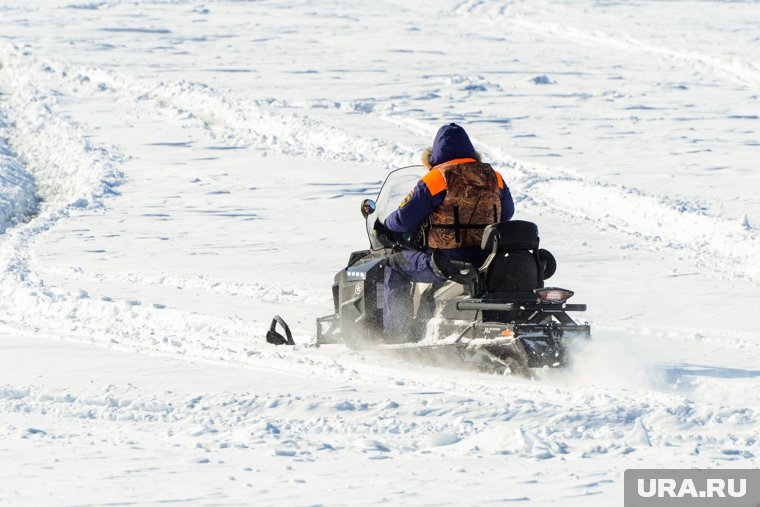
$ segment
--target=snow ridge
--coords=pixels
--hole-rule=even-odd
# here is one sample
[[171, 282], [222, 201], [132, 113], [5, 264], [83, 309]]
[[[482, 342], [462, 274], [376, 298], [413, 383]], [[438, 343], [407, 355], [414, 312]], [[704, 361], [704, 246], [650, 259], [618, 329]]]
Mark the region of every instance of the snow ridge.
[[[589, 181], [566, 170], [529, 164], [515, 159], [501, 149], [475, 141], [485, 154], [517, 172], [517, 178], [513, 179], [517, 198], [529, 196], [531, 200], [568, 215], [575, 220], [592, 220], [601, 228], [613, 228], [644, 240], [654, 251], [666, 246], [690, 250], [699, 265], [718, 271], [726, 276], [760, 281], [760, 238], [755, 231], [742, 227], [739, 222], [711, 216], [701, 208], [660, 196], [650, 195], [636, 188], [628, 188], [599, 181]], [[211, 88], [188, 83], [162, 84], [151, 92], [151, 97], [163, 107], [176, 107], [203, 120], [215, 137], [232, 144], [239, 143], [261, 145], [283, 154], [374, 163], [387, 168], [404, 166], [417, 159], [420, 150], [354, 135], [293, 112], [269, 112], [262, 103], [254, 104], [243, 101], [235, 104], [223, 99]], [[585, 195], [580, 207], [567, 196]], [[387, 115], [369, 112], [365, 115], [387, 119]], [[421, 129], [410, 119], [413, 132]], [[395, 120], [397, 124], [404, 125], [408, 120]]]
[[92, 91], [108, 91], [120, 98], [148, 108], [154, 113], [169, 111], [187, 115], [201, 122], [213, 137], [229, 146], [250, 146], [260, 150], [263, 155], [277, 154], [356, 162], [380, 163], [389, 169], [409, 164], [409, 154], [415, 151], [400, 144], [360, 136], [311, 118], [281, 110], [273, 111], [269, 106], [270, 100], [230, 100], [218, 91], [203, 83], [183, 81], [174, 82], [139, 80], [111, 71], [94, 68], [68, 68], [61, 64], [51, 64], [60, 69], [59, 75], [73, 92], [83, 88]]
[[[473, 142], [495, 167], [505, 166], [503, 173], [516, 199], [539, 208], [546, 208], [573, 221], [592, 221], [599, 229], [612, 229], [632, 236], [655, 251], [664, 248], [676, 248], [690, 253], [697, 264], [732, 278], [745, 278], [756, 282], [760, 281], [760, 236], [757, 230], [743, 226], [742, 220], [732, 220], [711, 215], [701, 206], [667, 197], [650, 194], [639, 189], [612, 184], [604, 181], [584, 178], [565, 168], [529, 164], [515, 158], [501, 148], [482, 143], [473, 137]], [[380, 114], [375, 117], [421, 135], [431, 135], [418, 120]]]
[[738, 84], [754, 86], [760, 84], [760, 70], [757, 66], [734, 57], [727, 61], [717, 57], [692, 51], [682, 51], [643, 42], [628, 36], [613, 35], [594, 30], [588, 31], [565, 25], [560, 25], [546, 21], [537, 22], [529, 20], [524, 16], [513, 15], [509, 4], [501, 1], [477, 0], [466, 0], [455, 7], [453, 11], [456, 15], [469, 15], [489, 23], [504, 24], [513, 29], [529, 31], [538, 35], [549, 35], [563, 40], [624, 51], [645, 53], [659, 57], [665, 60], [675, 60], [686, 64], [696, 69], [709, 72]]
[[[0, 118], [5, 118], [0, 134], [14, 150], [16, 160], [22, 161], [28, 174], [25, 178], [27, 190], [32, 187], [40, 200], [38, 217], [33, 221], [8, 233], [5, 241], [0, 247], [0, 260], [7, 267], [2, 276], [25, 280], [29, 273], [26, 259], [29, 243], [35, 236], [75, 210], [96, 209], [101, 206], [104, 197], [113, 193], [123, 177], [114, 166], [121, 157], [112, 151], [93, 145], [82, 136], [77, 125], [55, 113], [56, 98], [53, 92], [39, 88], [48, 80], [51, 69], [34, 61], [28, 62], [28, 55], [6, 44], [0, 44], [0, 89], [3, 93], [0, 103]], [[16, 284], [3, 283], [4, 291], [16, 291]], [[10, 164], [17, 172], [20, 165]], [[34, 286], [41, 281], [29, 282]]]
[[[760, 237], [755, 229], [742, 226], [741, 221], [714, 216], [700, 206], [668, 197], [649, 194], [638, 189], [583, 178], [566, 169], [525, 163], [512, 157], [501, 148], [475, 142], [489, 159], [508, 167], [508, 178], [518, 199], [556, 211], [574, 221], [592, 221], [601, 229], [612, 229], [632, 236], [655, 251], [665, 248], [676, 248], [688, 252], [697, 266], [708, 268], [726, 277], [760, 281]], [[139, 80], [108, 70], [89, 68], [71, 69], [59, 62], [42, 65], [73, 93], [85, 91], [91, 93], [108, 91], [117, 97], [147, 108], [154, 114], [188, 115], [202, 123], [209, 135], [228, 146], [254, 146], [265, 154], [278, 154], [375, 164], [388, 169], [407, 165], [417, 160], [421, 149], [359, 135], [298, 113], [297, 108], [281, 106], [272, 110], [271, 100], [234, 100], [203, 83]], [[396, 117], [384, 112], [369, 111], [361, 114], [393, 123], [415, 133], [430, 137], [429, 129], [414, 119]], [[568, 199], [583, 194], [584, 200]]]
[[120, 157], [105, 148], [91, 145], [78, 131], [78, 127], [63, 117], [54, 113], [55, 103], [51, 90], [41, 90], [39, 85], [48, 81], [53, 69], [36, 61], [24, 61], [18, 50], [0, 46], [0, 61], [5, 62], [0, 82], [5, 94], [3, 108], [5, 117], [10, 119], [6, 132], [9, 143], [33, 173], [40, 197], [45, 201], [44, 211], [74, 206], [78, 208], [97, 207], [104, 196], [114, 192], [113, 188], [120, 182], [121, 176], [113, 167]]
[[[76, 128], [52, 113], [54, 104], [31, 83], [50, 83], [51, 89], [63, 89], [72, 93], [112, 93], [120, 100], [128, 100], [156, 115], [180, 114], [200, 122], [209, 135], [230, 145], [248, 144], [259, 147], [265, 153], [279, 153], [332, 160], [354, 160], [392, 167], [416, 159], [417, 149], [359, 136], [292, 112], [270, 111], [265, 102], [233, 101], [204, 84], [141, 81], [99, 69], [71, 69], [59, 63], [42, 63], [27, 55], [10, 58], [7, 53], [4, 59], [14, 63], [19, 80], [2, 85], [15, 91], [5, 108], [17, 118], [12, 134], [25, 158], [32, 161], [42, 182], [41, 193], [46, 199], [43, 216], [28, 228], [18, 230], [16, 242], [4, 245], [3, 253], [15, 278], [27, 275], [26, 243], [31, 236], [49, 227], [56, 218], [84, 206], [98, 206], [118, 180], [113, 167], [115, 155], [103, 149], [94, 149], [76, 133]], [[489, 158], [507, 161], [510, 183], [519, 190], [518, 197], [558, 211], [572, 220], [590, 220], [603, 228], [613, 228], [645, 240], [653, 250], [668, 245], [703, 254], [704, 264], [717, 269], [713, 254], [731, 258], [735, 276], [760, 276], [756, 232], [728, 224], [697, 209], [693, 209], [638, 191], [583, 179], [567, 171], [520, 163], [496, 147], [482, 146]], [[94, 341], [142, 350], [211, 358], [226, 350], [234, 351], [228, 358], [246, 363], [253, 350], [242, 343], [260, 335], [263, 327], [254, 322], [198, 316], [182, 317], [176, 310], [145, 306], [139, 301], [117, 302], [91, 299], [87, 294], [70, 294], [50, 288], [28, 291], [6, 283], [3, 290], [17, 301], [16, 310], [8, 309], [6, 317], [20, 324], [26, 323], [25, 309], [34, 308], [39, 323], [65, 331], [75, 340]], [[304, 302], [308, 297], [296, 291], [203, 279], [189, 280], [122, 273], [90, 273], [92, 277], [105, 280], [143, 283], [150, 285], [182, 286], [225, 294], [234, 293], [270, 302], [291, 301]], [[380, 116], [412, 131], [423, 131], [423, 126], [411, 120]], [[573, 209], [568, 204], [567, 195], [594, 195]], [[56, 178], [70, 182], [66, 187], [56, 188]], [[118, 337], [108, 330], [121, 329]], [[676, 224], [664, 229], [664, 223]]]
[[[711, 215], [699, 205], [675, 200], [671, 197], [652, 195], [638, 189], [591, 180], [570, 174], [560, 169], [526, 166], [498, 148], [485, 148], [499, 160], [503, 160], [518, 173], [518, 185], [535, 205], [548, 207], [575, 220], [591, 220], [601, 229], [610, 229], [625, 233], [645, 242], [648, 247], [656, 251], [665, 248], [673, 248], [689, 252], [697, 266], [708, 268], [729, 278], [747, 279], [760, 283], [760, 237], [756, 230], [743, 227], [740, 220], [732, 220]], [[584, 196], [568, 203], [568, 196]]]
[[[18, 160], [13, 152], [9, 148], [6, 140], [0, 137], [0, 234], [4, 233], [8, 228], [28, 220], [37, 210], [39, 200], [36, 195], [36, 185], [33, 177]], [[0, 115], [0, 135], [6, 130], [7, 126]]]
[[[114, 490], [146, 503], [245, 503], [253, 496], [273, 505], [343, 498], [346, 503], [463, 503], [461, 484], [468, 484], [465, 503], [614, 504], [623, 467], [640, 463], [676, 467], [752, 466], [758, 459], [757, 335], [751, 322], [759, 246], [752, 197], [727, 178], [748, 168], [737, 156], [704, 176], [723, 178], [726, 187], [704, 195], [738, 194], [735, 206], [715, 208], [665, 190], [700, 193], [706, 186], [664, 180], [653, 169], [625, 175], [615, 149], [632, 150], [643, 140], [615, 127], [627, 122], [618, 114], [609, 120], [615, 142], [598, 150], [555, 150], [555, 125], [532, 120], [575, 117], [582, 121], [616, 109], [584, 98], [591, 93], [551, 94], [566, 83], [536, 88], [530, 79], [556, 66], [594, 90], [616, 75], [644, 93], [661, 90], [671, 106], [696, 89], [694, 114], [708, 113], [697, 98], [750, 96], [742, 85], [727, 92], [721, 78], [738, 79], [706, 65], [636, 48], [638, 40], [672, 49], [690, 41], [629, 24], [638, 39], [609, 55], [576, 32], [571, 45], [559, 34], [505, 25], [499, 16], [562, 23], [561, 12], [578, 28], [608, 22], [611, 3], [561, 4], [467, 2], [476, 18], [494, 11], [495, 24], [473, 23], [471, 47], [453, 47], [441, 27], [461, 27], [462, 14], [440, 17], [440, 26], [417, 23], [429, 6], [374, 3], [370, 11], [339, 1], [328, 18], [307, 5], [216, 2], [206, 7], [187, 1], [135, 2], [68, 0], [55, 9], [38, 9], [16, 15], [7, 36], [31, 43], [21, 49], [0, 45], [1, 174], [15, 174], [23, 194], [0, 191], [11, 203], [39, 197], [38, 215], [25, 225], [26, 209], [0, 239], [0, 333], [3, 337], [0, 431], [12, 476], [0, 490], [13, 503], [59, 503], [68, 482], [70, 504], [112, 503]], [[476, 145], [504, 173], [524, 212], [563, 242], [593, 322], [593, 342], [573, 344], [568, 368], [536, 371], [537, 381], [486, 374], [458, 361], [409, 362], [409, 357], [330, 345], [310, 347], [314, 316], [329, 311], [331, 268], [343, 265], [347, 248], [364, 239], [355, 201], [376, 191], [384, 168], [414, 163], [440, 121], [472, 121], [472, 131], [489, 135]], [[735, 121], [718, 115], [713, 133], [726, 132], [694, 153], [725, 146], [753, 146], [754, 114]], [[270, 347], [262, 337], [273, 313], [283, 314], [296, 334], [296, 347]], [[734, 33], [730, 24], [703, 14], [673, 28], [713, 21], [718, 29], [694, 36], [699, 54], [727, 55], [711, 46], [712, 37]], [[135, 158], [122, 166], [132, 178], [123, 198], [107, 199], [119, 181], [120, 157], [110, 141]], [[481, 55], [498, 54], [505, 67], [485, 78], [476, 77], [484, 61], [471, 58], [473, 46]], [[340, 45], [380, 19], [388, 24], [344, 56]], [[673, 68], [684, 88], [661, 88], [656, 81], [662, 68]], [[644, 4], [647, 15], [671, 14], [682, 6]], [[511, 136], [525, 140], [516, 159], [503, 149]], [[575, 141], [594, 141], [586, 127], [565, 131]], [[441, 85], [443, 61], [462, 74]], [[369, 92], [387, 96], [356, 99], [365, 82]], [[574, 170], [570, 160], [600, 176], [593, 178]], [[252, 40], [240, 19], [260, 27]], [[99, 491], [76, 491], [82, 481], [98, 485]], [[752, 53], [749, 36], [735, 54]], [[520, 102], [519, 115], [509, 111], [511, 97]], [[701, 175], [699, 163], [681, 174]], [[614, 287], [620, 273], [631, 286]], [[737, 278], [727, 284], [711, 274]], [[623, 179], [642, 188], [612, 184]], [[114, 37], [103, 45], [103, 29]], [[198, 27], [214, 37], [197, 37]]]
[[[679, 447], [693, 449], [701, 446], [726, 455], [735, 454], [750, 458], [757, 415], [752, 409], [707, 406], [668, 395], [653, 395], [646, 401], [633, 393], [616, 395], [586, 390], [557, 389], [554, 393], [542, 386], [522, 385], [520, 397], [503, 397], [504, 385], [469, 385], [435, 380], [423, 386], [428, 389], [440, 389], [423, 398], [408, 398], [407, 389], [386, 389], [382, 394], [345, 392], [341, 394], [258, 393], [252, 392], [194, 394], [185, 392], [146, 393], [132, 385], [83, 388], [79, 390], [46, 390], [34, 385], [0, 385], [0, 406], [4, 411], [55, 415], [69, 419], [98, 419], [116, 424], [152, 422], [172, 423], [173, 431], [166, 436], [173, 442], [183, 442], [187, 437], [215, 447], [261, 439], [273, 452], [288, 451], [281, 456], [307, 456], [328, 444], [335, 449], [399, 454], [445, 446], [450, 456], [465, 456], [474, 452], [517, 456], [541, 460], [554, 458], [583, 459], [611, 454], [624, 455], [639, 450]], [[389, 380], [364, 372], [351, 377], [351, 382], [371, 385], [372, 380], [383, 385]], [[514, 429], [511, 433], [493, 422], [507, 420]]]

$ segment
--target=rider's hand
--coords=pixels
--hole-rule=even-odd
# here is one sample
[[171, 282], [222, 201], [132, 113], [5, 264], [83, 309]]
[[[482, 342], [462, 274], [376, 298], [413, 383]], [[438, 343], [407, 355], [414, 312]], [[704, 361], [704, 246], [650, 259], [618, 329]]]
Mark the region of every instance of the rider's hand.
[[373, 228], [373, 233], [376, 237], [380, 235], [388, 237], [390, 236], [390, 232], [383, 222], [378, 219], [375, 222]]
[[378, 219], [375, 223], [373, 227], [372, 234], [385, 246], [389, 247], [393, 245], [394, 241], [393, 233], [387, 228], [383, 222]]

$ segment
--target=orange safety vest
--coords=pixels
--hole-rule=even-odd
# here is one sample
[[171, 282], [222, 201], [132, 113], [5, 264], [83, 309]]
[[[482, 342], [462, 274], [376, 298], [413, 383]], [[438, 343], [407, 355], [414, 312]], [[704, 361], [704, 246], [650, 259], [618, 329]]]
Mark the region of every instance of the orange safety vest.
[[504, 185], [501, 176], [489, 164], [470, 159], [456, 159], [432, 168], [422, 179], [431, 194], [435, 195], [445, 190], [446, 194], [443, 201], [429, 217], [431, 227], [428, 237], [428, 246], [432, 248], [447, 249], [476, 246], [480, 245], [485, 227], [500, 220], [501, 212], [500, 190]]

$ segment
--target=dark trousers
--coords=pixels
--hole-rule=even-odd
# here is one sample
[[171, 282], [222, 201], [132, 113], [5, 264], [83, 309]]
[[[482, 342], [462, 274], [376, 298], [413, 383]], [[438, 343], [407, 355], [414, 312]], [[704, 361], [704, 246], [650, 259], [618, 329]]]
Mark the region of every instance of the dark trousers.
[[[384, 296], [383, 321], [385, 334], [397, 337], [404, 337], [409, 333], [413, 309], [412, 290], [412, 282], [429, 283], [441, 282], [446, 280], [435, 274], [432, 268], [432, 250], [420, 251], [405, 250], [392, 254], [388, 259], [384, 275]], [[477, 266], [481, 266], [488, 254], [479, 247], [467, 247], [442, 251], [449, 259], [469, 262]]]
[[412, 290], [412, 282], [431, 283], [445, 281], [434, 273], [431, 264], [431, 253], [423, 251], [401, 251], [393, 254], [388, 259], [384, 275], [384, 297], [383, 320], [385, 334], [400, 337], [409, 333], [413, 309]]

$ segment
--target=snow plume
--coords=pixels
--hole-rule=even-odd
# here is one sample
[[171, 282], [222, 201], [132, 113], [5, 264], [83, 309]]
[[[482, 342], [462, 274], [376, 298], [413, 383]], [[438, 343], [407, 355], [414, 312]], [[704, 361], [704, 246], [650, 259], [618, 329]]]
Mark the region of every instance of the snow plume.
[[551, 371], [546, 376], [548, 380], [562, 383], [613, 389], [662, 389], [665, 384], [665, 376], [656, 368], [654, 356], [637, 341], [635, 336], [611, 331], [596, 333], [591, 340], [579, 340], [571, 343], [569, 350], [570, 364], [565, 370]]

